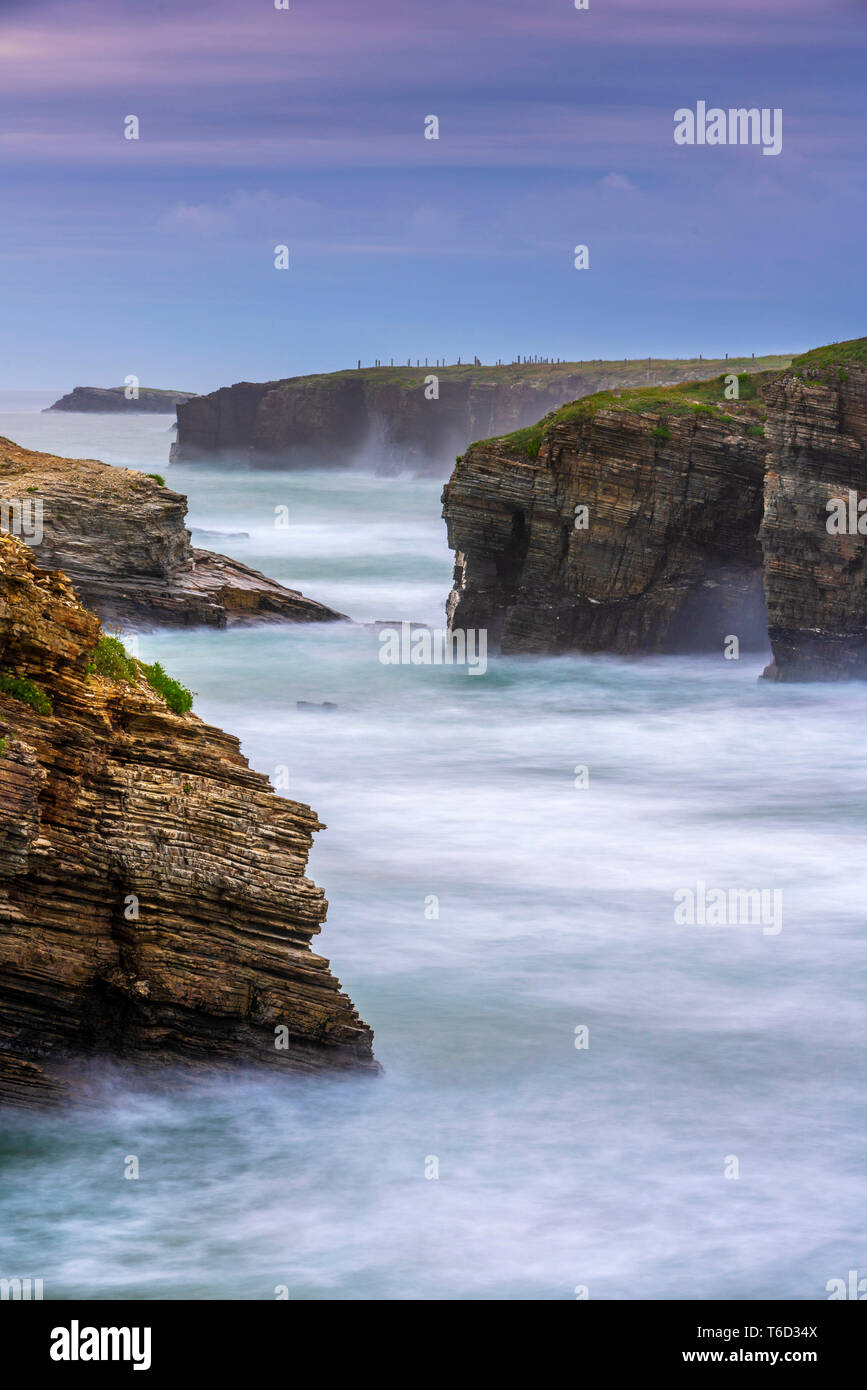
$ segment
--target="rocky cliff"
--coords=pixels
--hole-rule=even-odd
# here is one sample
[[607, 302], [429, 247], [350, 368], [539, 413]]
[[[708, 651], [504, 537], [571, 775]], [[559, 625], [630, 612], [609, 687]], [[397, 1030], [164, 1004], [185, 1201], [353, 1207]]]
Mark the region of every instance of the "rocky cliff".
[[257, 384], [241, 383], [194, 399], [178, 408], [178, 437], [171, 458], [184, 461], [205, 459], [296, 467], [345, 467], [362, 461], [382, 472], [406, 469], [445, 474], [456, 455], [472, 439], [522, 428], [565, 402], [590, 393], [613, 388], [693, 379], [699, 371], [756, 371], [787, 364], [787, 359], [732, 359], [730, 363], [693, 360], [516, 364], [492, 367], [466, 366], [364, 369]]
[[312, 834], [322, 827], [309, 807], [276, 796], [265, 777], [250, 770], [236, 739], [190, 715], [174, 715], [135, 666], [132, 681], [87, 673], [100, 633], [99, 620], [82, 606], [66, 576], [36, 569], [32, 550], [11, 536], [0, 536], [0, 1098], [47, 1099], [63, 1087], [77, 1059], [101, 1055], [163, 1063], [241, 1062], [290, 1070], [372, 1066], [372, 1037], [322, 958], [310, 949], [327, 909], [321, 890], [304, 876]]
[[185, 523], [187, 499], [148, 475], [88, 460], [70, 460], [30, 451], [0, 437], [0, 529], [23, 535], [33, 545], [38, 564], [47, 569], [61, 569], [72, 579], [79, 593], [104, 621], [135, 625], [230, 625], [246, 621], [337, 621], [342, 615], [225, 556], [192, 547]]
[[717, 384], [594, 396], [557, 411], [544, 427], [472, 446], [457, 466], [443, 497], [450, 544], [456, 552], [455, 586], [449, 601], [449, 620], [457, 628], [483, 628], [508, 651], [596, 650], [666, 652], [722, 648], [723, 639], [734, 632], [745, 647], [763, 647], [766, 635], [758, 529], [761, 518], [764, 444], [762, 414], [751, 378], [741, 378], [745, 400], [719, 403]]
[[453, 627], [486, 629], [505, 651], [607, 650], [617, 652], [722, 651], [726, 637], [737, 636], [742, 650], [772, 648], [775, 661], [765, 674], [783, 680], [863, 675], [867, 666], [867, 592], [862, 535], [828, 532], [829, 503], [867, 494], [867, 340], [856, 340], [797, 358], [790, 369], [739, 378], [738, 399], [727, 399], [725, 377], [667, 388], [602, 393], [562, 408], [532, 428], [475, 444], [459, 460], [443, 497], [450, 544], [456, 553], [455, 584], [447, 607]]
[[766, 389], [768, 452], [764, 491], [764, 513], [760, 536], [764, 553], [769, 629], [773, 661], [765, 674], [772, 679], [791, 680], [867, 677], [867, 390], [867, 339], [818, 350], [795, 361], [795, 372], [772, 382]]
[[125, 393], [125, 387], [111, 388], [77, 387], [53, 403], [47, 410], [89, 413], [156, 413], [173, 414], [176, 408], [192, 399], [196, 393], [181, 392], [151, 388], [139, 388], [138, 393], [134, 398], [128, 399]]

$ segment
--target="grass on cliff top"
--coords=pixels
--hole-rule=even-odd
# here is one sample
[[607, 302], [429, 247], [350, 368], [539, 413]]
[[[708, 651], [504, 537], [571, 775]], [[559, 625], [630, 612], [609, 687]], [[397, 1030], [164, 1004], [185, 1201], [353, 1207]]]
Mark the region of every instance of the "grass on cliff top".
[[473, 378], [484, 383], [512, 383], [529, 381], [540, 386], [555, 382], [563, 376], [597, 375], [601, 372], [634, 380], [637, 374], [648, 371], [678, 373], [687, 369], [744, 371], [750, 369], [780, 370], [791, 363], [790, 356], [769, 356], [760, 358], [741, 357], [728, 359], [587, 359], [567, 362], [483, 364], [479, 366], [466, 362], [437, 367], [429, 360], [427, 365], [406, 367], [398, 363], [377, 367], [370, 365], [328, 373], [312, 374], [265, 383], [269, 389], [284, 385], [302, 386], [342, 379], [368, 379], [377, 385], [390, 385], [412, 390], [423, 384], [425, 375], [434, 374], [442, 381], [455, 381]]
[[699, 380], [664, 386], [649, 386], [616, 392], [612, 390], [596, 393], [566, 404], [534, 425], [511, 433], [497, 440], [478, 441], [483, 444], [497, 443], [505, 445], [510, 451], [537, 458], [545, 434], [556, 425], [592, 419], [600, 410], [655, 414], [662, 418], [695, 414], [708, 414], [725, 421], [733, 421], [746, 412], [752, 417], [760, 400], [759, 391], [767, 381], [779, 374], [775, 371], [737, 373], [739, 395], [736, 400], [727, 400], [724, 394], [727, 376], [735, 373], [725, 372], [708, 380]]
[[130, 656], [118, 637], [103, 635], [92, 654], [86, 670], [87, 675], [97, 674], [115, 682], [124, 681], [134, 686], [138, 684], [140, 671], [148, 683], [174, 713], [182, 715], [191, 711], [194, 696], [188, 689], [166, 673], [161, 664], [157, 662], [150, 664], [140, 663]]
[[46, 691], [29, 677], [16, 675], [7, 669], [0, 669], [0, 692], [30, 707], [39, 715], [51, 715], [53, 711], [52, 703]]
[[823, 346], [793, 359], [792, 366], [793, 371], [800, 375], [807, 371], [821, 371], [836, 367], [851, 365], [867, 366], [867, 338], [857, 339]]

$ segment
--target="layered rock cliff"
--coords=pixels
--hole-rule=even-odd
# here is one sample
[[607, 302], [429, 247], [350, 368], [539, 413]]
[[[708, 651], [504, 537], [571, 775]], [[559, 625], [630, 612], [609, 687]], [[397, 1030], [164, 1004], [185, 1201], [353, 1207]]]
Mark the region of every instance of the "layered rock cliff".
[[795, 363], [796, 372], [771, 383], [766, 389], [768, 449], [761, 542], [764, 551], [769, 633], [774, 660], [764, 674], [775, 680], [798, 680], [867, 677], [867, 428], [867, 339], [806, 355]]
[[782, 365], [790, 359], [733, 359], [729, 362], [645, 361], [518, 364], [493, 367], [465, 366], [363, 369], [256, 384], [243, 382], [194, 399], [178, 408], [178, 438], [171, 455], [178, 461], [219, 460], [296, 467], [345, 467], [361, 461], [385, 473], [399, 469], [444, 473], [469, 440], [525, 427], [561, 404], [587, 394], [613, 388], [692, 379], [701, 371], [757, 371]]
[[55, 1095], [78, 1059], [106, 1054], [135, 1061], [188, 1064], [241, 1062], [290, 1070], [372, 1066], [372, 1037], [322, 958], [310, 949], [328, 905], [304, 872], [313, 834], [322, 827], [309, 807], [276, 796], [265, 777], [251, 770], [235, 738], [188, 715], [174, 715], [141, 674], [132, 682], [87, 673], [100, 633], [99, 620], [82, 606], [66, 576], [37, 569], [31, 549], [12, 537], [0, 535], [0, 1097], [17, 1100]]
[[[559, 410], [542, 428], [472, 446], [458, 464], [443, 497], [450, 544], [456, 552], [455, 583], [449, 602], [449, 621], [456, 628], [484, 628], [507, 651], [597, 650], [663, 652], [721, 649], [725, 636], [737, 634], [743, 647], [761, 648], [766, 640], [761, 551], [757, 537], [762, 509], [764, 440], [761, 409], [754, 399], [722, 402], [715, 382], [711, 390], [697, 384], [655, 392], [598, 395]], [[756, 388], [744, 377], [744, 394]]]
[[[720, 651], [732, 635], [744, 650], [772, 647], [774, 661], [765, 674], [781, 681], [867, 675], [867, 577], [857, 504], [867, 497], [867, 339], [805, 354], [784, 371], [739, 378], [739, 400], [726, 399], [726, 377], [657, 390], [600, 394], [560, 409], [531, 429], [474, 444], [458, 462], [443, 497], [450, 544], [456, 553], [455, 583], [447, 605], [451, 624], [459, 628], [486, 628], [506, 651], [604, 650], [618, 652]], [[832, 530], [828, 521], [844, 505], [856, 522]]]
[[185, 403], [194, 397], [195, 393], [182, 392], [150, 388], [139, 388], [137, 396], [128, 399], [123, 386], [113, 388], [77, 387], [47, 407], [47, 411], [62, 411], [86, 413], [156, 413], [173, 414], [177, 406]]
[[29, 539], [41, 567], [62, 570], [72, 579], [81, 596], [105, 622], [135, 625], [210, 625], [222, 627], [248, 621], [320, 622], [338, 620], [343, 616], [228, 557], [192, 547], [185, 523], [187, 499], [144, 474], [88, 460], [70, 460], [30, 451], [0, 437], [0, 527]]

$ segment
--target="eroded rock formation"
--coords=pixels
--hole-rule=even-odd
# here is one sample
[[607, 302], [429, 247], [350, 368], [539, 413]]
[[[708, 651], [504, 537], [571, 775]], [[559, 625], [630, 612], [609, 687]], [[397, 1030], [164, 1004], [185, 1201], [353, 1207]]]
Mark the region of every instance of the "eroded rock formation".
[[827, 361], [827, 349], [806, 358], [801, 374], [774, 381], [766, 390], [768, 447], [764, 515], [760, 535], [764, 554], [770, 640], [774, 658], [765, 675], [780, 680], [867, 677], [867, 514], [858, 511], [858, 501], [867, 504], [867, 363], [845, 359], [845, 365]]
[[12, 531], [17, 517], [20, 533], [28, 539], [27, 528], [39, 531], [31, 540], [40, 567], [65, 571], [81, 595], [105, 622], [135, 625], [212, 625], [222, 627], [246, 621], [320, 622], [338, 620], [344, 616], [228, 557], [192, 547], [185, 521], [188, 500], [147, 475], [89, 460], [70, 460], [30, 451], [0, 437], [0, 499], [8, 504], [0, 526]]
[[[437, 367], [364, 369], [260, 383], [240, 383], [194, 399], [178, 408], [178, 438], [172, 449], [172, 459], [187, 461], [203, 459], [298, 467], [345, 467], [361, 461], [383, 472], [407, 468], [442, 474], [470, 440], [526, 427], [561, 404], [587, 394], [613, 388], [693, 379], [700, 371], [758, 371], [790, 359], [733, 359], [729, 363], [691, 360], [506, 365], [498, 367]], [[431, 376], [437, 378], [437, 399], [425, 391]]]
[[[304, 870], [318, 819], [308, 807], [276, 796], [265, 777], [251, 770], [235, 739], [192, 715], [175, 716], [143, 678], [136, 685], [87, 674], [88, 660], [100, 635], [99, 620], [82, 606], [66, 576], [37, 570], [32, 551], [17, 539], [0, 535], [0, 676], [18, 677], [18, 698], [0, 692], [0, 1098], [50, 1097], [63, 1082], [65, 1065], [79, 1057], [99, 1055], [165, 1063], [242, 1062], [279, 1068], [372, 1067], [372, 1037], [322, 958], [310, 950], [328, 906]], [[48, 697], [51, 714], [31, 707]]]
[[534, 428], [473, 445], [459, 461], [443, 497], [450, 544], [456, 553], [455, 584], [447, 606], [453, 627], [486, 629], [505, 651], [577, 650], [627, 652], [721, 651], [726, 637], [737, 636], [742, 650], [772, 648], [774, 661], [765, 674], [778, 680], [828, 679], [867, 674], [867, 537], [851, 527], [829, 530], [829, 504], [844, 504], [857, 519], [859, 499], [867, 499], [867, 339], [806, 353], [785, 371], [740, 378], [740, 399], [726, 399], [724, 377], [670, 388], [601, 394], [562, 408]]
[[764, 442], [760, 408], [752, 402], [710, 405], [686, 387], [657, 396], [592, 397], [558, 413], [538, 439], [530, 435], [475, 444], [458, 464], [443, 497], [451, 547], [456, 551], [455, 585], [449, 603], [449, 619], [456, 628], [486, 628], [505, 651], [602, 650], [660, 652], [721, 649], [725, 636], [738, 633], [742, 646], [762, 649], [766, 639], [761, 552], [757, 537], [762, 508]]

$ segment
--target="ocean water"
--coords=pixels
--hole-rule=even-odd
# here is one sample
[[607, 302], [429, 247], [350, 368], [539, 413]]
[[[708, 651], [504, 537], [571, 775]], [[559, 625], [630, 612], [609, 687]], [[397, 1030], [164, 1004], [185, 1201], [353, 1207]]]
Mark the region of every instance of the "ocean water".
[[[826, 1299], [825, 1283], [867, 1265], [864, 791], [867, 772], [865, 687], [779, 687], [758, 682], [763, 659], [492, 658], [482, 677], [456, 668], [381, 665], [375, 620], [441, 622], [452, 570], [435, 482], [355, 473], [283, 474], [167, 465], [170, 418], [39, 415], [40, 399], [0, 398], [0, 433], [29, 446], [159, 471], [188, 496], [196, 543], [234, 555], [350, 615], [357, 624], [142, 634], [139, 649], [195, 689], [200, 715], [240, 735], [251, 764], [270, 775], [287, 768], [290, 795], [311, 804], [329, 828], [317, 836], [309, 871], [329, 896], [329, 917], [317, 943], [374, 1033], [381, 1075], [299, 1080], [247, 1073], [145, 1080], [113, 1065], [88, 1068], [82, 1098], [61, 1115], [5, 1112], [0, 1143], [0, 1274], [44, 1278], [46, 1298], [273, 1298], [281, 1285], [295, 1298], [541, 1298], [743, 1298]], [[781, 893], [782, 925], [678, 925], [674, 894], [698, 884]], [[336, 711], [298, 710], [297, 701], [336, 702]], [[128, 1154], [139, 1157], [140, 1180], [123, 1179]]]

